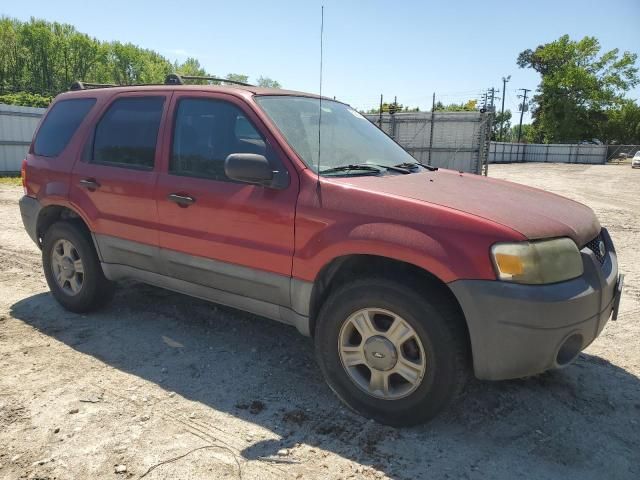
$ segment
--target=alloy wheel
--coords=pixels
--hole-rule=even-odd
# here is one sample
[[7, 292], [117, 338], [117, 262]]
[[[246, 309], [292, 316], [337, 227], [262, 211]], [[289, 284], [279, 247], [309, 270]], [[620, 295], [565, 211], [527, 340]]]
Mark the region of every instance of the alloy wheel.
[[416, 331], [409, 323], [398, 315], [388, 310], [373, 308], [366, 308], [355, 312], [344, 322], [339, 333], [338, 346], [341, 363], [352, 381], [363, 391], [374, 397], [386, 400], [394, 400], [408, 396], [418, 388], [425, 374], [427, 365], [424, 348]]
[[56, 282], [63, 292], [71, 296], [76, 295], [81, 291], [84, 280], [84, 265], [77, 249], [70, 240], [60, 239], [55, 242], [52, 250], [51, 261], [52, 272]]

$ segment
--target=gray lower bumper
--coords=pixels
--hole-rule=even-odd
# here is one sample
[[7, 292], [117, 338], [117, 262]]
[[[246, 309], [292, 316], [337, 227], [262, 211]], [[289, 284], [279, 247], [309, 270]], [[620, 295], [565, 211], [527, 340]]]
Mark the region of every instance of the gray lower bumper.
[[35, 243], [40, 246], [39, 240], [37, 234], [37, 224], [40, 211], [42, 207], [41, 206], [37, 199], [25, 195], [19, 200], [19, 204], [22, 220], [25, 228], [28, 234]]
[[610, 317], [619, 295], [617, 287], [618, 271], [616, 253], [607, 231], [603, 228], [603, 235], [608, 251], [604, 263], [600, 264], [593, 253], [585, 247], [581, 252], [584, 265], [584, 274], [577, 279], [550, 285], [521, 285], [498, 281], [464, 280], [453, 282], [449, 285], [459, 302], [466, 317], [471, 340], [475, 374], [479, 379], [494, 380], [524, 377], [562, 366], [563, 362], [558, 362], [558, 352], [570, 336], [577, 347], [576, 353], [587, 347], [600, 333]]

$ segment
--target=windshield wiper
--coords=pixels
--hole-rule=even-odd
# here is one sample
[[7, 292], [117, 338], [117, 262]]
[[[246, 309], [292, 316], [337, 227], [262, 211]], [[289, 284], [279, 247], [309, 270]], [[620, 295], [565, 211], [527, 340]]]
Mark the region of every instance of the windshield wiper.
[[334, 173], [352, 171], [359, 171], [370, 172], [374, 174], [379, 174], [382, 172], [380, 168], [372, 165], [360, 164], [349, 164], [325, 169], [318, 172], [321, 174]]
[[411, 170], [407, 168], [406, 169], [406, 164], [402, 164], [393, 166], [378, 164], [367, 163], [366, 165], [373, 165], [377, 167], [382, 168], [393, 171], [398, 172], [405, 174], [410, 174]]
[[395, 167], [407, 169], [414, 169], [419, 166], [420, 166], [430, 171], [437, 171], [439, 167], [436, 167], [418, 162], [414, 162], [406, 162], [396, 165], [395, 166]]
[[390, 170], [404, 174], [410, 174], [411, 170], [402, 167], [403, 165], [392, 166], [380, 164], [376, 164], [367, 162], [362, 164], [353, 164], [331, 168], [332, 169], [321, 170], [320, 173], [328, 173], [353, 170], [358, 170], [375, 171], [376, 173], [380, 173], [382, 169]]

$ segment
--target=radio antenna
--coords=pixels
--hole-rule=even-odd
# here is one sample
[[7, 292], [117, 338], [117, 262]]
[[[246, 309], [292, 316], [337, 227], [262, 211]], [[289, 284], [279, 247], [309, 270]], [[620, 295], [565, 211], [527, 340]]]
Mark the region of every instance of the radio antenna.
[[318, 150], [317, 173], [317, 187], [320, 188], [320, 177], [321, 155], [321, 130], [322, 108], [322, 85], [323, 63], [323, 38], [324, 16], [324, 6], [321, 6], [321, 15], [320, 38], [320, 60], [319, 83], [319, 106], [318, 129]]

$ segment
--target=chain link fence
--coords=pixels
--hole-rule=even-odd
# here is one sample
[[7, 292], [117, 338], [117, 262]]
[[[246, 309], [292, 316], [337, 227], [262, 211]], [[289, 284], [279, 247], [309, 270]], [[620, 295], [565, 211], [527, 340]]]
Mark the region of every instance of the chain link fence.
[[625, 163], [631, 159], [640, 149], [640, 145], [607, 145], [607, 162]]
[[487, 161], [493, 116], [492, 112], [439, 112], [407, 112], [391, 114], [366, 114], [365, 116], [399, 144], [418, 161], [425, 164], [477, 174], [486, 174]]

